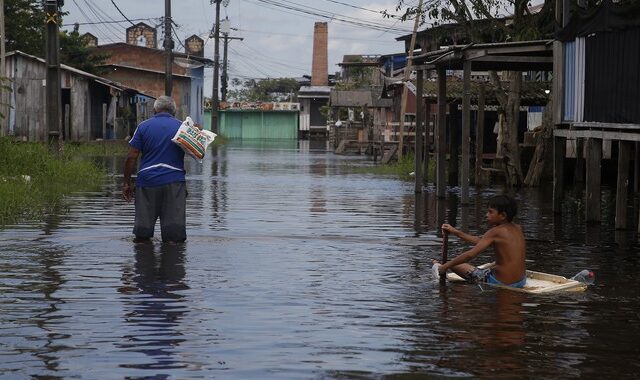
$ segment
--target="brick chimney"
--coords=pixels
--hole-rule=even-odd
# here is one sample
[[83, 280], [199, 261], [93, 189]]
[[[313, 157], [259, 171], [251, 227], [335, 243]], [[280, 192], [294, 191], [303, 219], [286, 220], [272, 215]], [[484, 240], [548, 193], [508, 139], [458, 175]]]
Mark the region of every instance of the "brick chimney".
[[312, 59], [312, 71], [311, 86], [328, 86], [328, 22], [316, 22], [314, 28], [313, 56]]

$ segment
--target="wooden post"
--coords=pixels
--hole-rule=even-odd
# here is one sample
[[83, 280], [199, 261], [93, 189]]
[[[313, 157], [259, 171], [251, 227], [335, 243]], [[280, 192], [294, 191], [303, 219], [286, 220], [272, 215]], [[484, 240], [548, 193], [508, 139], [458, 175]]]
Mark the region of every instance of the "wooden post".
[[453, 122], [453, 112], [454, 111], [450, 110], [450, 116], [448, 121], [449, 125], [449, 138], [448, 145], [449, 149], [448, 174], [448, 182], [449, 186], [457, 186], [459, 183], [459, 142], [458, 144], [459, 137], [458, 124]]
[[70, 119], [71, 121], [70, 112], [70, 106], [69, 104], [65, 104], [65, 108], [64, 129], [64, 138], [63, 140], [67, 141], [71, 141], [70, 130], [71, 130], [70, 125]]
[[584, 139], [580, 138], [576, 138], [576, 157], [574, 177], [574, 184], [584, 184], [585, 169], [584, 148]]
[[[448, 260], [448, 232], [443, 232], [443, 239], [441, 259], [441, 264], [445, 264]], [[440, 281], [441, 285], [446, 283], [446, 273], [440, 275]]]
[[416, 101], [416, 114], [415, 137], [415, 193], [421, 193], [423, 188], [423, 166], [422, 161], [423, 157], [423, 95], [423, 90], [424, 82], [423, 80], [424, 70], [417, 70]]
[[628, 141], [623, 141], [619, 141], [618, 158], [618, 166], [616, 194], [616, 204], [615, 227], [617, 229], [627, 229], [627, 206], [629, 183], [629, 172], [631, 149], [632, 142]]
[[564, 162], [566, 154], [566, 138], [555, 136], [553, 140], [553, 149], [554, 155], [553, 168], [554, 175], [553, 186], [553, 211], [556, 213], [561, 213], [561, 207], [564, 194]]
[[431, 103], [427, 102], [425, 109], [424, 131], [425, 137], [424, 150], [423, 173], [424, 177], [423, 182], [425, 186], [428, 182], [429, 172], [429, 165], [431, 145], [430, 137], [431, 133], [431, 128], [430, 124], [431, 116]]
[[640, 179], [640, 142], [635, 142], [635, 147], [634, 168], [634, 193], [636, 193], [637, 194], [640, 189], [639, 183]]
[[106, 134], [107, 130], [106, 126], [107, 112], [107, 104], [105, 103], [103, 103], [102, 108], [102, 139], [105, 140], [106, 140]]
[[471, 69], [471, 61], [465, 60], [463, 65], [464, 67], [462, 117], [462, 138], [461, 142], [462, 148], [462, 157], [461, 196], [461, 204], [469, 204], [469, 188], [470, 166], [470, 91]]
[[56, 154], [58, 154], [60, 148], [61, 122], [61, 84], [59, 44], [59, 21], [61, 20], [59, 16], [59, 1], [53, 0], [46, 0], [44, 4], [46, 31], [46, 65], [47, 69], [46, 76], [46, 121], [48, 133], [48, 141], [50, 150]]
[[586, 144], [587, 148], [586, 169], [586, 201], [585, 210], [586, 222], [597, 222], [601, 221], [601, 171], [602, 149], [602, 139], [588, 138]]
[[438, 95], [437, 99], [438, 109], [437, 134], [436, 178], [436, 197], [445, 198], [445, 170], [446, 160], [445, 156], [446, 150], [446, 109], [447, 105], [446, 96], [446, 68], [442, 67], [438, 67]]
[[476, 128], [476, 149], [475, 172], [475, 186], [482, 186], [482, 175], [481, 171], [483, 160], [484, 137], [485, 101], [485, 83], [480, 84], [478, 103], [477, 123]]
[[[3, 77], [7, 76], [6, 69], [6, 47], [5, 40], [6, 42], [5, 25], [4, 0], [0, 0], [0, 36], [3, 36], [0, 39], [0, 76]], [[0, 136], [4, 136], [8, 135], [9, 117], [9, 98], [6, 90], [0, 90], [0, 113], [4, 116], [0, 118]], [[10, 85], [2, 81], [1, 85]]]
[[404, 127], [406, 107], [406, 103], [408, 96], [408, 91], [407, 82], [409, 81], [413, 63], [413, 58], [415, 47], [417, 31], [418, 27], [419, 27], [422, 11], [423, 0], [419, 0], [418, 7], [417, 5], [413, 29], [407, 54], [407, 62], [404, 69], [403, 78], [403, 87], [401, 101], [401, 108], [399, 124], [399, 130], [398, 159], [402, 158], [404, 155]]

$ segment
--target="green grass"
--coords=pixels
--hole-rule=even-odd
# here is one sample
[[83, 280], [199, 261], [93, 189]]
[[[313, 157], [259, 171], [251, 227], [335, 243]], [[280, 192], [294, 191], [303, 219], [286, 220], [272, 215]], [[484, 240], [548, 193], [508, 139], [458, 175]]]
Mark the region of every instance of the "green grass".
[[104, 170], [93, 164], [91, 160], [85, 160], [82, 156], [96, 153], [93, 147], [72, 149], [66, 145], [64, 154], [61, 158], [51, 154], [45, 144], [14, 142], [5, 138], [0, 138], [0, 225], [4, 225], [29, 220], [38, 220], [48, 212], [58, 208], [66, 195], [75, 191], [86, 191], [97, 190], [105, 178], [106, 174]]
[[[357, 167], [356, 171], [382, 175], [397, 175], [401, 180], [412, 181], [414, 177], [409, 174], [415, 171], [415, 155], [410, 154], [388, 164], [381, 164], [373, 166]], [[433, 175], [435, 169], [434, 160], [430, 160], [428, 169], [429, 177]]]

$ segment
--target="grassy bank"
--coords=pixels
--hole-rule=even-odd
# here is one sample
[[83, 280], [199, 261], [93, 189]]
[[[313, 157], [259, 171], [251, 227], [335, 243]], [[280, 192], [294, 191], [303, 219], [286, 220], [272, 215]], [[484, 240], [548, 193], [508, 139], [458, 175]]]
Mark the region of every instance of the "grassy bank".
[[[396, 161], [386, 164], [381, 164], [373, 166], [362, 167], [358, 167], [358, 171], [360, 171], [374, 174], [389, 175], [397, 175], [401, 180], [412, 181], [414, 177], [410, 173], [415, 172], [415, 156], [411, 154], [403, 157]], [[430, 176], [432, 176], [434, 172], [434, 161], [430, 159], [428, 171]]]
[[26, 220], [37, 220], [49, 211], [57, 208], [65, 195], [75, 191], [85, 191], [98, 189], [106, 174], [89, 160], [83, 160], [81, 156], [97, 152], [103, 147], [81, 147], [73, 148], [66, 145], [64, 155], [59, 158], [51, 154], [45, 145], [40, 143], [16, 143], [4, 138], [0, 138], [0, 226]]

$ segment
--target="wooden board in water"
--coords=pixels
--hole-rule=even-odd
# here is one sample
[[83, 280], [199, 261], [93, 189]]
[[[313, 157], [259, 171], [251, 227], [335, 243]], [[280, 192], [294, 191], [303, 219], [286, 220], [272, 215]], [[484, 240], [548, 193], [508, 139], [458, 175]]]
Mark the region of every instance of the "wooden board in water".
[[[521, 292], [537, 294], [564, 291], [580, 292], [586, 290], [587, 284], [561, 276], [528, 270], [526, 272], [527, 278], [526, 285], [522, 288], [516, 288], [508, 286], [485, 283], [481, 283], [484, 285]], [[448, 273], [446, 278], [450, 281], [455, 282], [463, 282], [466, 280], [454, 273]], [[479, 268], [487, 268], [493, 265], [492, 263], [480, 265]]]

